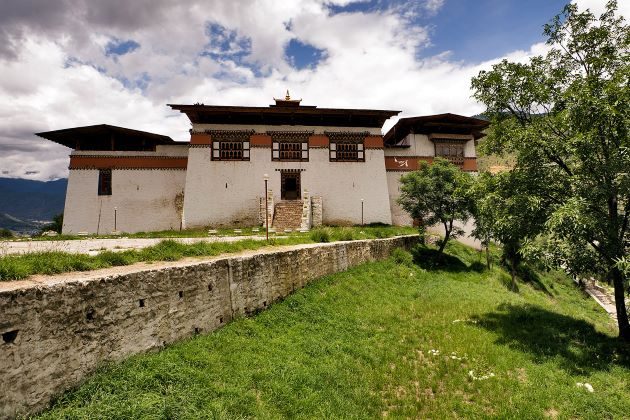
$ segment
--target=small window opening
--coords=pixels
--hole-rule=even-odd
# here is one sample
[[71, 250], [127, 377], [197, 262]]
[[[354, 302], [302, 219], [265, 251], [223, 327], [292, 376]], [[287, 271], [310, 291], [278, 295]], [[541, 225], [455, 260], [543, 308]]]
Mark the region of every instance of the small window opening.
[[183, 291], [179, 291], [178, 296], [179, 294], [179, 298], [183, 298], [184, 293]]
[[139, 299], [139, 307], [145, 307], [145, 299]]
[[98, 196], [107, 195], [112, 195], [112, 173], [111, 169], [99, 169], [98, 186]]

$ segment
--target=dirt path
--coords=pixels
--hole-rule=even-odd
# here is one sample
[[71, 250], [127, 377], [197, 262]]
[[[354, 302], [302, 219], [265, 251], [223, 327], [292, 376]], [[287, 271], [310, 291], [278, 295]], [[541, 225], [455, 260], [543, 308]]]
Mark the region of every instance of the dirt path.
[[171, 239], [181, 243], [188, 244], [199, 242], [233, 242], [246, 239], [261, 240], [266, 239], [261, 236], [226, 236], [224, 237], [205, 237], [183, 238], [127, 238], [93, 239], [60, 240], [50, 241], [0, 241], [0, 256], [12, 254], [23, 254], [36, 252], [57, 251], [95, 255], [105, 250], [114, 251], [123, 251], [133, 249], [140, 249], [155, 245], [164, 240]]

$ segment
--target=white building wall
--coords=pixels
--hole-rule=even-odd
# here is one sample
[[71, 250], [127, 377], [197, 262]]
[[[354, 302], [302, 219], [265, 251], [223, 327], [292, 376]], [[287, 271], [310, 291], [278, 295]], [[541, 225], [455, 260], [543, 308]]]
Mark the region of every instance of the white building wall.
[[[385, 156], [406, 156], [433, 157], [435, 154], [434, 142], [430, 140], [428, 135], [422, 134], [409, 134], [406, 138], [406, 142], [411, 145], [408, 147], [385, 148]], [[398, 205], [397, 200], [400, 195], [400, 177], [406, 172], [387, 171], [387, 179], [388, 189], [392, 214], [392, 223], [395, 225], [412, 225], [412, 218]], [[465, 143], [464, 154], [465, 157], [476, 157], [475, 142], [472, 138]]]
[[[212, 161], [210, 147], [191, 147], [189, 153], [184, 210], [186, 227], [233, 225], [256, 225], [258, 221], [258, 198], [264, 196], [264, 174], [269, 174], [269, 188], [273, 191], [275, 203], [281, 201], [281, 173], [275, 169], [301, 169], [301, 190], [308, 190], [311, 196], [321, 196], [323, 200], [323, 224], [361, 224], [361, 199], [364, 199], [364, 223], [378, 222], [392, 224], [385, 170], [383, 149], [366, 149], [364, 162], [329, 162], [329, 148], [309, 148], [309, 162], [276, 162], [271, 160], [271, 149], [266, 147], [252, 147], [250, 153], [250, 161]], [[282, 128], [288, 131], [313, 131], [317, 134], [327, 131], [350, 131], [350, 128], [341, 127], [263, 126], [258, 133], [268, 130], [278, 131]], [[234, 129], [238, 127], [199, 125], [194, 130], [211, 129]], [[353, 131], [376, 131], [365, 129], [357, 129]], [[242, 130], [252, 126], [237, 126]]]
[[386, 175], [392, 216], [392, 224], [400, 226], [411, 226], [413, 221], [409, 214], [396, 202], [400, 196], [400, 178], [407, 172], [393, 171], [388, 171]]
[[63, 234], [74, 234], [81, 232], [108, 234], [114, 231], [114, 207], [117, 207], [116, 216], [116, 227], [118, 231], [131, 233], [143, 231], [176, 230], [180, 229], [180, 216], [176, 204], [176, 196], [184, 191], [186, 171], [157, 169], [112, 170], [112, 196], [98, 196], [98, 169], [78, 169], [70, 171], [65, 205], [63, 229]]

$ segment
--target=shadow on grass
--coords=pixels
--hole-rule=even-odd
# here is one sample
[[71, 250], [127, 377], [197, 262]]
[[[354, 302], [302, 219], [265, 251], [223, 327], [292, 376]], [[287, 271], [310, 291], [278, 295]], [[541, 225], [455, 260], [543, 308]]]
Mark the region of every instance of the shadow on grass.
[[614, 364], [630, 369], [630, 346], [621, 342], [617, 339], [596, 331], [593, 325], [583, 320], [552, 312], [537, 306], [501, 304], [497, 311], [474, 317], [478, 321], [477, 325], [500, 335], [496, 343], [530, 354], [536, 363], [543, 363], [551, 359], [556, 359], [562, 368], [573, 374], [583, 374], [598, 370], [607, 370]]
[[446, 253], [444, 252], [440, 254], [438, 250], [426, 247], [427, 246], [418, 245], [412, 249], [413, 261], [415, 264], [427, 270], [440, 270], [450, 272], [482, 271], [484, 268], [482, 263], [480, 268], [477, 264], [472, 264], [470, 267], [458, 257]]
[[517, 270], [517, 276], [525, 283], [530, 284], [533, 288], [546, 294], [549, 296], [553, 296], [546, 286], [541, 280], [539, 276], [534, 269], [522, 263]]

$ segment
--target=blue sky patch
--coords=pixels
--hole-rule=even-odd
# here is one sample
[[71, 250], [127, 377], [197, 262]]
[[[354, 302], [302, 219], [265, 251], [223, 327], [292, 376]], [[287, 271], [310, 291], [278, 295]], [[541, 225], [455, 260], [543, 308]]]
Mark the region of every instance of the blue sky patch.
[[448, 51], [452, 52], [452, 59], [475, 63], [495, 58], [519, 49], [527, 50], [535, 43], [546, 40], [542, 34], [544, 24], [561, 11], [568, 0], [528, 0], [526, 4], [519, 1], [491, 0], [447, 0], [435, 16], [418, 19], [413, 23], [430, 27], [430, 38], [432, 46], [420, 52], [424, 57]]
[[140, 44], [133, 40], [121, 40], [116, 38], [106, 44], [105, 49], [105, 56], [119, 56], [127, 54], [135, 50], [140, 47]]
[[[220, 63], [231, 61], [242, 67], [246, 67], [252, 71], [255, 77], [261, 77], [264, 75], [260, 65], [247, 59], [252, 50], [252, 42], [251, 38], [239, 35], [237, 31], [230, 29], [219, 24], [211, 22], [206, 25], [205, 33], [209, 40], [204, 49], [199, 55], [208, 57]], [[219, 79], [229, 79], [237, 83], [242, 84], [248, 82], [240, 75], [231, 74], [224, 69], [213, 76]]]
[[295, 68], [300, 69], [316, 67], [325, 55], [325, 51], [317, 48], [309, 44], [300, 41], [296, 39], [291, 39], [285, 50], [285, 54], [290, 64]]
[[238, 62], [251, 53], [251, 46], [252, 42], [250, 38], [243, 36], [239, 36], [236, 30], [229, 29], [217, 23], [207, 23], [205, 32], [209, 40], [201, 54], [218, 60], [229, 59]]

